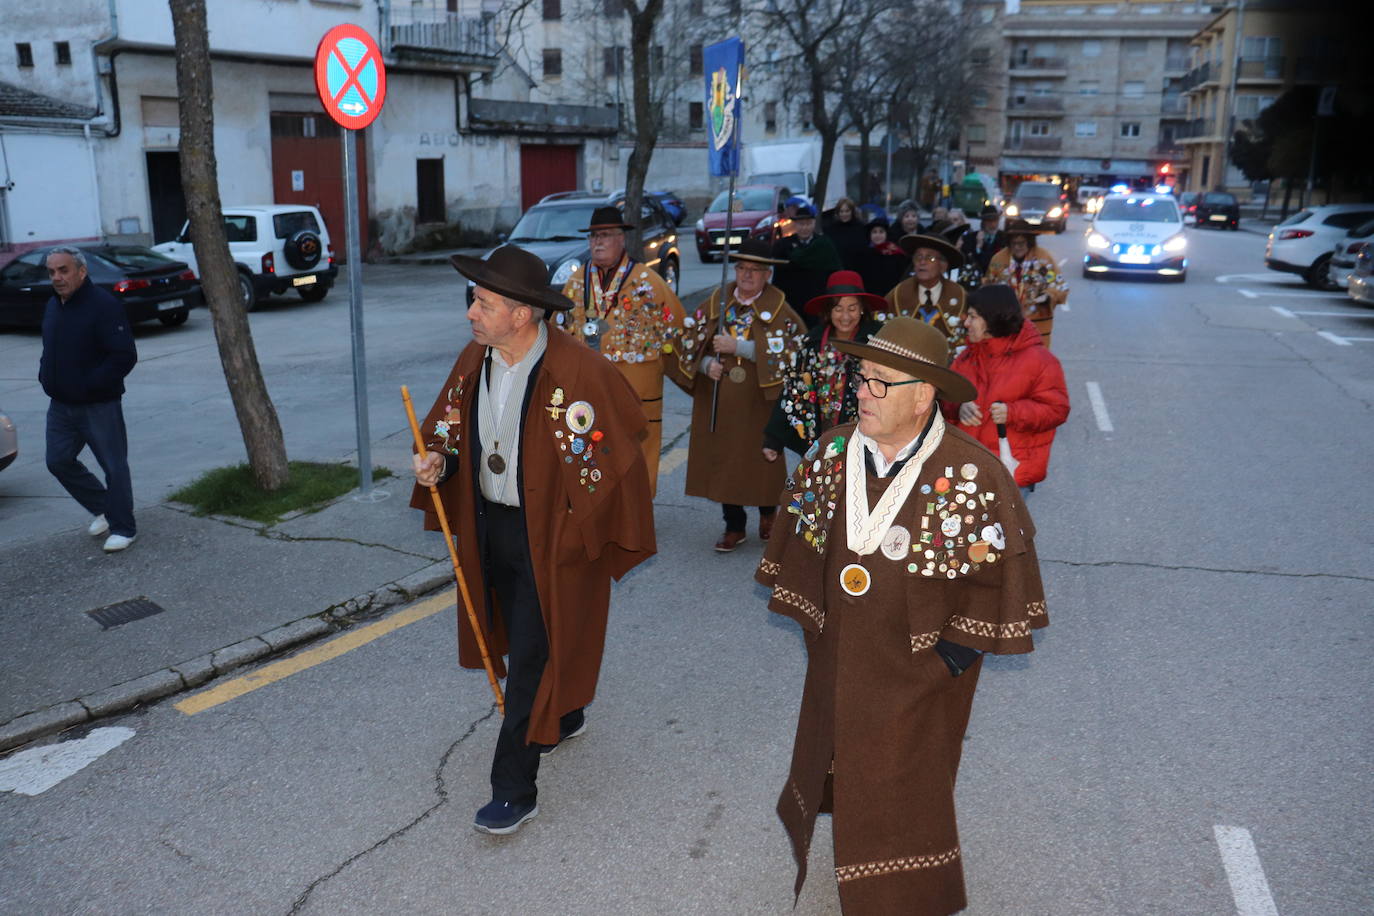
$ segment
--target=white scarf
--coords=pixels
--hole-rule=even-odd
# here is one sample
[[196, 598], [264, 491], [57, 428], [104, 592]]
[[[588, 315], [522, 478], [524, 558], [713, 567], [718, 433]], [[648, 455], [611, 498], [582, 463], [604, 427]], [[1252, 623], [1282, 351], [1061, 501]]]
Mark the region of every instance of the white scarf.
[[899, 509], [904, 505], [914, 487], [926, 460], [942, 442], [945, 424], [938, 408], [933, 406], [934, 419], [924, 441], [893, 479], [870, 514], [869, 509], [863, 447], [855, 436], [851, 436], [847, 448], [848, 475], [846, 485], [847, 545], [850, 550], [863, 557], [878, 550]]

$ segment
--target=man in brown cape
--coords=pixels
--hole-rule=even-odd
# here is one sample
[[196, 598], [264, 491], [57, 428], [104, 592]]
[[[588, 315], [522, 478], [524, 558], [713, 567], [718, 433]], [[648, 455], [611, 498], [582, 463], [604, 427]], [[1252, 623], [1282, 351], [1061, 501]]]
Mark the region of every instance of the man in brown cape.
[[945, 276], [949, 270], [961, 268], [965, 261], [963, 253], [955, 246], [932, 232], [928, 234], [909, 234], [899, 239], [899, 245], [912, 259], [913, 275], [901, 281], [885, 295], [889, 307], [887, 316], [877, 316], [881, 319], [903, 315], [914, 317], [936, 328], [950, 341], [952, 350], [963, 346], [965, 333], [963, 323], [967, 294], [962, 286]]
[[[640, 441], [647, 425], [636, 394], [611, 364], [570, 336], [547, 328], [545, 312], [568, 309], [572, 303], [547, 287], [547, 269], [539, 257], [513, 246], [502, 246], [485, 261], [455, 254], [451, 264], [477, 286], [468, 314], [473, 333], [421, 427], [429, 454], [424, 464], [415, 458], [417, 484], [410, 505], [425, 512], [425, 528], [440, 528], [427, 487], [437, 483], [477, 614], [498, 678], [507, 673], [500, 656], [509, 655], [505, 712], [491, 767], [492, 801], [477, 812], [474, 827], [486, 833], [511, 833], [537, 813], [536, 782], [540, 756], [586, 728], [583, 709], [594, 697], [603, 651], [611, 583], [655, 552], [652, 501]], [[458, 613], [459, 657], [463, 667], [481, 668], [483, 663], [465, 613]]]
[[638, 394], [649, 425], [642, 444], [650, 481], [651, 493], [655, 492], [661, 447], [663, 396], [663, 353], [671, 353], [683, 329], [684, 310], [676, 294], [658, 272], [627, 255], [625, 233], [632, 229], [616, 206], [597, 207], [586, 230], [589, 234], [590, 261], [575, 268], [562, 292], [574, 305], [568, 315], [556, 314], [553, 321], [613, 363]]
[[847, 916], [955, 913], [967, 905], [954, 807], [955, 780], [983, 652], [1022, 653], [1032, 650], [1031, 631], [1048, 623], [1030, 519], [1014, 482], [997, 458], [970, 437], [943, 422], [935, 397], [961, 402], [975, 395], [970, 382], [948, 369], [948, 343], [935, 329], [914, 319], [898, 316], [863, 344], [845, 341], [836, 345], [860, 359], [859, 423], [834, 428], [819, 439], [782, 492], [787, 522], [779, 522], [755, 578], [772, 589], [769, 607], [803, 627], [809, 658], [789, 778], [777, 804], [798, 864], [797, 894], [802, 886], [815, 819], [823, 810], [833, 813], [834, 852], [841, 902]]
[[769, 539], [779, 491], [787, 474], [782, 460], [765, 460], [761, 447], [765, 428], [782, 389], [783, 376], [799, 344], [805, 326], [777, 288], [768, 283], [770, 267], [781, 262], [770, 257], [766, 242], [750, 239], [729, 254], [736, 267], [736, 282], [725, 287], [723, 300], [719, 289], [684, 322], [686, 329], [675, 352], [664, 360], [669, 377], [693, 398], [692, 429], [688, 455], [686, 494], [722, 503], [726, 530], [715, 546], [716, 552], [731, 552], [746, 539], [746, 506], [759, 506], [761, 540]]

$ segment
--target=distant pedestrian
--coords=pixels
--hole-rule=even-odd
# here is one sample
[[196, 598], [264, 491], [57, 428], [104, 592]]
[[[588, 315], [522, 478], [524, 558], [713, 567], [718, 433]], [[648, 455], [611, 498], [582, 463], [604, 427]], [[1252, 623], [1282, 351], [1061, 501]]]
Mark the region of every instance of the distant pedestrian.
[[[584, 707], [593, 700], [602, 660], [612, 581], [655, 553], [652, 501], [640, 442], [647, 424], [637, 394], [612, 364], [567, 334], [549, 328], [545, 312], [566, 312], [573, 303], [547, 286], [548, 268], [538, 256], [509, 244], [496, 249], [486, 261], [455, 254], [450, 263], [477, 287], [468, 315], [473, 339], [462, 351], [421, 428], [428, 451], [425, 463], [413, 456], [416, 482], [410, 506], [424, 511], [426, 529], [440, 528], [428, 487], [437, 485], [497, 677], [506, 674], [505, 709], [491, 767], [492, 800], [476, 813], [473, 827], [483, 833], [510, 834], [538, 813], [536, 780], [541, 756], [586, 729]], [[466, 668], [485, 667], [470, 623], [458, 614], [459, 661]]]
[[1023, 309], [1023, 315], [1035, 323], [1046, 348], [1050, 348], [1055, 309], [1068, 298], [1068, 286], [1051, 252], [1038, 245], [1038, 235], [1032, 226], [1023, 220], [1014, 220], [1006, 226], [1007, 247], [992, 257], [983, 279], [984, 284], [1007, 284], [1014, 290]]
[[889, 235], [890, 230], [887, 218], [880, 216], [869, 221], [867, 225], [869, 236], [869, 247], [864, 254], [859, 271], [863, 278], [863, 284], [866, 290], [879, 291], [889, 290], [900, 282], [906, 275], [911, 263], [909, 257]]
[[1069, 417], [1070, 404], [1062, 366], [1056, 357], [1046, 349], [1033, 323], [1023, 317], [1016, 295], [1007, 285], [993, 284], [971, 292], [965, 315], [968, 345], [954, 360], [950, 368], [967, 378], [977, 390], [977, 397], [960, 403], [948, 400], [942, 405], [945, 416], [996, 454], [999, 449], [998, 425], [1004, 427], [1012, 455], [1016, 462], [1014, 477], [1019, 487], [1030, 488], [1045, 479], [1055, 432]]
[[775, 272], [772, 282], [784, 295], [788, 303], [805, 303], [823, 292], [829, 275], [843, 267], [838, 249], [830, 237], [816, 234], [816, 210], [809, 204], [803, 203], [797, 206], [793, 221], [793, 234], [776, 241], [771, 256], [781, 262]]
[[[86, 258], [78, 248], [56, 247], [47, 255], [46, 264], [54, 295], [46, 305], [42, 326], [43, 345], [38, 378], [50, 399], [46, 432], [46, 464], [53, 476], [94, 517], [86, 530], [94, 537], [109, 533], [102, 547], [107, 552], [123, 551], [134, 542], [136, 531], [122, 397], [125, 391], [124, 380], [137, 362], [136, 348], [124, 306], [110, 293], [94, 285], [89, 278]], [[107, 478], [103, 486], [77, 457], [84, 447], [89, 447]]]
[[832, 210], [823, 215], [822, 226], [823, 234], [832, 240], [839, 253], [842, 267], [848, 270], [858, 270], [869, 243], [868, 232], [857, 204], [849, 198], [841, 198]]
[[971, 228], [966, 231], [959, 246], [965, 257], [965, 267], [961, 270], [960, 283], [968, 290], [976, 289], [981, 284], [983, 276], [987, 273], [992, 257], [1006, 247], [1006, 236], [999, 230], [1000, 212], [990, 204], [980, 212], [980, 225], [975, 229]]

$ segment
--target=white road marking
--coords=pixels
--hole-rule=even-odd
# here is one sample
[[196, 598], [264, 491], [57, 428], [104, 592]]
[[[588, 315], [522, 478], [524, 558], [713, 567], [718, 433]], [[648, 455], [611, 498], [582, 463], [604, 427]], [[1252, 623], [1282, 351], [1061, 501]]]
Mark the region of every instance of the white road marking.
[[1261, 296], [1272, 297], [1299, 298], [1314, 298], [1329, 301], [1338, 301], [1340, 297], [1336, 292], [1320, 292], [1296, 289], [1277, 289], [1269, 291], [1255, 291], [1243, 288], [1236, 288], [1235, 290], [1248, 298], [1257, 298]]
[[1214, 825], [1214, 832], [1235, 903], [1238, 916], [1279, 916], [1272, 896], [1250, 832], [1242, 827]]
[[688, 455], [688, 448], [678, 447], [661, 456], [658, 472], [659, 476], [665, 476], [669, 474], [682, 464], [686, 459]]
[[126, 727], [104, 727], [95, 729], [84, 738], [36, 748], [20, 752], [0, 762], [0, 791], [8, 791], [30, 796], [36, 796], [55, 786], [126, 741], [136, 733]]
[[1323, 311], [1314, 311], [1296, 310], [1291, 314], [1300, 315], [1326, 317], [1338, 317], [1361, 318], [1368, 317], [1368, 315], [1353, 311], [1345, 312]]
[[1102, 432], [1113, 432], [1114, 428], [1111, 422], [1100, 387], [1097, 382], [1089, 381], [1086, 385], [1097, 424]]
[[1334, 344], [1341, 346], [1351, 346], [1350, 340], [1328, 331], [1318, 331], [1317, 334]]
[[1374, 337], [1343, 337], [1342, 339], [1349, 343], [1350, 342], [1374, 342]]
[[1244, 296], [1251, 299], [1259, 298], [1259, 294], [1246, 289], [1238, 289], [1237, 291]]
[[1269, 283], [1286, 282], [1292, 283], [1294, 275], [1276, 272], [1268, 273], [1242, 273], [1217, 276], [1214, 281], [1225, 285], [1233, 280], [1249, 280]]
[[1072, 311], [1068, 303], [1064, 303], [1059, 306], [1057, 310], [1065, 312]]
[[1272, 306], [1271, 304], [1270, 308], [1282, 317], [1289, 318], [1296, 318], [1295, 313], [1287, 309], [1280, 306]]

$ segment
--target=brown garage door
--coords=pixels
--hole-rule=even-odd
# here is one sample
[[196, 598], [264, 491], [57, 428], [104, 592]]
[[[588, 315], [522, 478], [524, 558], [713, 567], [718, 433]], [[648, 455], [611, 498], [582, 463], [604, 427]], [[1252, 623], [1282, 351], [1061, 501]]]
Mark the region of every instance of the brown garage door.
[[542, 145], [521, 145], [521, 182], [522, 210], [526, 210], [543, 197], [554, 192], [577, 190], [578, 186], [577, 163], [577, 146]]
[[[347, 249], [344, 231], [344, 197], [341, 128], [326, 116], [275, 111], [271, 117], [273, 186], [275, 203], [314, 205], [320, 209], [330, 233], [336, 259], [344, 261]], [[357, 164], [359, 199], [359, 223], [361, 248], [364, 256], [369, 249], [365, 131], [360, 131], [357, 140]]]

